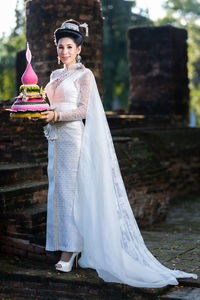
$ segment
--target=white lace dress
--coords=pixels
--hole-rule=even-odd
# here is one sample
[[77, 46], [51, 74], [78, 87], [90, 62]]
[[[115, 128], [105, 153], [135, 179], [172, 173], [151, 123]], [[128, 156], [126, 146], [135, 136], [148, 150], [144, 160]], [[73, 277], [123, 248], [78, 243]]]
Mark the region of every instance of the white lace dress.
[[[169, 284], [174, 285], [178, 284], [177, 278], [197, 278], [196, 274], [188, 273], [178, 270], [171, 270], [160, 263], [147, 248], [144, 242], [130, 206], [120, 170], [105, 112], [100, 98], [93, 73], [81, 64], [75, 64], [66, 69], [54, 71], [46, 88], [47, 94], [51, 103], [60, 114], [62, 120], [54, 124], [48, 124], [45, 130], [49, 143], [48, 153], [49, 157], [48, 167], [49, 185], [47, 219], [47, 233], [46, 250], [81, 251], [79, 265], [84, 268], [91, 268], [96, 269], [98, 275], [106, 281], [122, 283], [137, 287], [162, 287]], [[81, 120], [86, 119], [85, 126]]]
[[85, 119], [88, 101], [88, 89], [90, 85], [90, 81], [91, 71], [83, 66], [80, 62], [71, 66], [67, 69], [58, 69], [51, 74], [50, 81], [45, 88], [52, 107], [60, 113], [60, 122], [48, 124], [45, 129], [45, 134], [48, 139], [48, 173], [49, 185], [48, 196], [47, 219], [46, 250], [51, 251], [61, 250], [64, 251], [82, 251], [82, 240], [74, 221], [73, 210], [76, 182], [77, 171], [80, 154], [81, 143], [84, 126], [82, 119]]

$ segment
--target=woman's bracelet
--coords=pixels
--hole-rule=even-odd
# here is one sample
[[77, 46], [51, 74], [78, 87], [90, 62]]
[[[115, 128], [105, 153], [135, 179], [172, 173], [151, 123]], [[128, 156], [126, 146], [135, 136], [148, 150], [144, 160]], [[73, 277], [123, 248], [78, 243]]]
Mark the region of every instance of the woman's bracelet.
[[53, 124], [58, 121], [59, 121], [59, 113], [54, 111], [54, 116], [51, 122]]
[[54, 122], [56, 122], [58, 117], [58, 116], [57, 112], [54, 112]]

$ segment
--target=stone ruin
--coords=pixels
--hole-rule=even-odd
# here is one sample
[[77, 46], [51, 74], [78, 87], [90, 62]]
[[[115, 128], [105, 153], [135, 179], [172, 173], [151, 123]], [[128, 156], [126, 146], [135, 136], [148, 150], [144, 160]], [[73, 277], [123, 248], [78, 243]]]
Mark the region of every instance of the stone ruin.
[[83, 44], [81, 55], [83, 63], [87, 62], [87, 67], [92, 69], [97, 80], [97, 84], [102, 92], [102, 80], [103, 76], [102, 63], [102, 52], [103, 30], [103, 19], [99, 0], [73, 0], [73, 2], [70, 0], [42, 0], [44, 1], [37, 0], [33, 1], [27, 1], [26, 6], [26, 11], [27, 25], [26, 29], [27, 41], [29, 42], [33, 57], [32, 63], [38, 77], [40, 86], [45, 86], [49, 79], [50, 74], [53, 70], [58, 69], [56, 47], [53, 38], [53, 34], [56, 28], [60, 27], [63, 22], [68, 19], [72, 19], [79, 20], [80, 24], [86, 22], [89, 26], [89, 38], [85, 37], [84, 46]]
[[153, 26], [145, 26], [129, 28], [128, 33], [128, 50], [130, 77], [130, 101], [129, 113], [136, 115], [141, 115], [166, 118], [171, 122], [179, 122], [188, 126], [189, 106], [189, 95], [187, 67], [187, 33], [186, 29], [176, 28], [170, 25], [157, 27]]
[[[188, 90], [186, 74], [186, 68], [185, 43], [186, 35], [185, 31], [170, 27], [131, 28], [129, 32], [129, 50], [130, 72], [130, 112], [135, 115], [107, 116], [129, 200], [139, 225], [146, 226], [165, 219], [169, 205], [169, 201], [178, 196], [199, 191], [200, 149], [199, 129], [193, 129], [182, 126], [187, 119], [188, 105]], [[0, 205], [1, 211], [0, 226], [1, 240], [0, 251], [42, 260], [55, 262], [57, 253], [45, 252], [46, 207], [48, 183], [47, 178], [47, 141], [43, 134], [44, 123], [40, 121], [20, 120], [10, 119], [4, 108], [11, 103], [0, 102], [1, 133], [0, 138], [0, 155], [2, 159], [0, 169], [1, 186]], [[27, 36], [33, 56], [33, 66], [40, 79], [40, 85], [45, 85], [52, 70], [58, 67], [56, 53], [52, 35], [53, 31], [66, 19], [73, 18], [90, 24], [90, 35], [82, 56], [88, 67], [92, 69], [97, 79], [98, 86], [102, 87], [102, 14], [99, 0], [74, 0], [73, 2], [66, 0], [35, 0], [27, 2]], [[169, 119], [178, 116], [181, 121], [178, 126], [172, 126]], [[184, 58], [182, 66], [177, 60], [176, 48], [180, 56]], [[166, 47], [162, 49], [161, 40], [165, 42]], [[148, 37], [149, 33], [152, 37], [152, 46]], [[153, 38], [154, 32], [159, 41]], [[144, 118], [137, 117], [141, 113]], [[162, 115], [158, 122], [158, 115]], [[148, 55], [148, 46], [151, 50]], [[166, 57], [170, 54], [170, 60]], [[156, 46], [154, 55], [153, 48]]]

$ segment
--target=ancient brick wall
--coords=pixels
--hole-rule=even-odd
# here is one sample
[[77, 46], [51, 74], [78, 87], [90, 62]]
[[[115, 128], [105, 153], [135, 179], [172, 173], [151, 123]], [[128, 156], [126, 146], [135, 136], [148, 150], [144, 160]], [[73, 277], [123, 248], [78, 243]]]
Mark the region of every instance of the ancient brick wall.
[[0, 151], [1, 163], [38, 163], [47, 162], [47, 141], [43, 135], [43, 128], [46, 124], [41, 120], [35, 121], [26, 119], [15, 119], [9, 118], [9, 113], [4, 111], [5, 107], [10, 108], [11, 104], [11, 101], [2, 101], [0, 104], [1, 136], [0, 134]]
[[[199, 187], [200, 167], [200, 159], [199, 155], [200, 151], [200, 129], [196, 128], [175, 128], [163, 126], [161, 123], [157, 127], [149, 126], [143, 119], [143, 125], [139, 119], [138, 122], [134, 119], [126, 119], [118, 117], [114, 118], [108, 118], [122, 173], [132, 207], [139, 224], [146, 225], [162, 219], [166, 215], [168, 207], [168, 203], [170, 199], [183, 194], [197, 191]], [[9, 164], [23, 163], [40, 165], [44, 170], [47, 163], [47, 141], [43, 133], [44, 121], [17, 120], [9, 119], [9, 114], [5, 112], [0, 112], [1, 127], [0, 148], [1, 164], [9, 166]], [[46, 176], [42, 179], [47, 180]], [[7, 185], [11, 182], [4, 183]]]
[[[200, 128], [171, 127], [161, 123], [155, 125], [151, 120], [124, 118], [119, 116], [108, 118], [122, 175], [130, 203], [139, 226], [144, 227], [155, 222], [161, 221], [166, 215], [169, 208], [169, 200], [199, 191], [200, 169]], [[0, 119], [1, 124], [0, 147], [0, 155], [1, 159], [0, 170], [0, 226], [1, 240], [0, 251], [30, 257], [28, 258], [50, 261], [55, 261], [58, 253], [53, 254], [45, 250], [46, 208], [48, 183], [47, 176], [47, 141], [43, 134], [43, 121], [9, 119], [9, 114], [4, 111], [1, 104]]]
[[53, 40], [53, 34], [56, 28], [60, 27], [65, 20], [72, 18], [82, 23], [86, 22], [89, 26], [89, 37], [85, 39], [81, 54], [83, 63], [94, 72], [101, 93], [102, 95], [102, 49], [103, 27], [103, 23], [100, 4], [100, 0], [76, 0], [72, 1], [68, 0], [36, 0], [32, 1], [27, 1], [26, 6], [26, 10], [27, 26], [26, 30], [27, 36], [27, 41], [29, 42], [33, 57], [32, 64], [38, 76], [40, 85], [45, 86], [49, 79], [51, 71], [58, 69], [56, 47]]
[[[199, 139], [200, 133], [200, 128], [190, 128], [182, 127], [178, 128], [162, 127], [127, 127], [125, 123], [121, 128], [115, 129], [111, 129], [114, 142], [116, 151], [119, 161], [120, 167], [128, 195], [128, 198], [137, 220], [138, 224], [143, 227], [154, 222], [160, 221], [165, 218], [169, 208], [169, 202], [177, 198], [194, 193], [199, 193], [200, 189], [199, 183], [200, 177], [200, 143]], [[112, 124], [109, 122], [111, 128]]]
[[188, 124], [189, 93], [187, 71], [187, 33], [185, 29], [176, 28], [172, 26], [163, 26], [157, 27], [151, 26], [143, 27], [133, 27], [128, 30], [128, 50], [130, 77], [130, 113], [137, 115], [169, 116], [174, 121], [178, 121], [183, 124]]

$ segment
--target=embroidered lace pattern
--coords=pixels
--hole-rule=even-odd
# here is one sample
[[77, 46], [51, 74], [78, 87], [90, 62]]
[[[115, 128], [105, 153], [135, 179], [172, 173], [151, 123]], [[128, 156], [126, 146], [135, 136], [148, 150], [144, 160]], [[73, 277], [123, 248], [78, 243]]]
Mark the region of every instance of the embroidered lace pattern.
[[[51, 90], [53, 90], [55, 95], [55, 93], [57, 88], [59, 88], [62, 82], [65, 81], [67, 85], [68, 84], [73, 81], [76, 87], [79, 94], [77, 102], [77, 107], [66, 111], [58, 110], [59, 114], [59, 121], [70, 121], [81, 120], [85, 118], [87, 110], [90, 92], [91, 82], [91, 72], [90, 70], [85, 68], [80, 62], [69, 67], [69, 69], [63, 68], [65, 69], [60, 69], [56, 70], [51, 74], [50, 79]], [[68, 99], [66, 99], [66, 104], [68, 103]]]
[[90, 88], [91, 84], [90, 85], [91, 78], [91, 74], [92, 73], [88, 72], [86, 73], [85, 73], [79, 78], [75, 81], [75, 85], [76, 84], [79, 91], [78, 107], [69, 111], [63, 112], [59, 112], [59, 116], [60, 116], [59, 120], [62, 121], [71, 121], [84, 119], [86, 116], [90, 92]]

